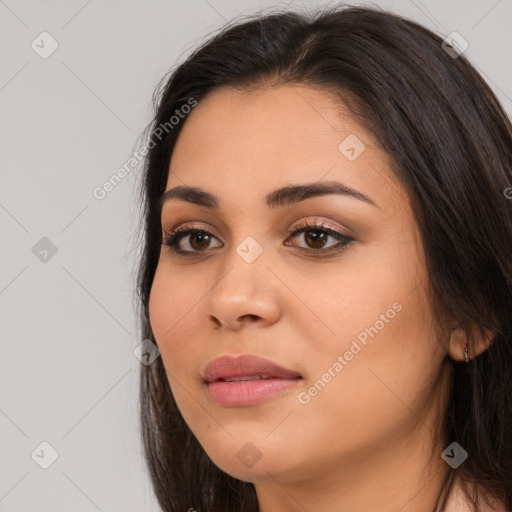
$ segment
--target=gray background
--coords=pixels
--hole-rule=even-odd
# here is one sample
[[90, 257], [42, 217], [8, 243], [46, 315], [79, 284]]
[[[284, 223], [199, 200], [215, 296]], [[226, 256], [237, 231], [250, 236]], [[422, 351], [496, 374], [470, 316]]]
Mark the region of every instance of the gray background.
[[[2, 235], [0, 273], [0, 511], [158, 511], [142, 459], [138, 431], [137, 409], [139, 360], [132, 354], [139, 341], [132, 299], [135, 265], [139, 254], [137, 234], [139, 218], [136, 191], [139, 171], [135, 169], [101, 201], [92, 196], [93, 188], [100, 186], [129, 159], [139, 136], [151, 117], [151, 96], [159, 79], [209, 34], [237, 15], [280, 6], [311, 8], [331, 2], [298, 2], [214, 0], [165, 1], [32, 1], [0, 0], [0, 157], [1, 161], [0, 222]], [[457, 30], [470, 44], [465, 53], [492, 87], [508, 113], [512, 112], [511, 48], [512, 0], [435, 1], [421, 0], [379, 1], [373, 3], [414, 19], [443, 36]], [[58, 42], [58, 49], [44, 60], [30, 45], [45, 30]], [[36, 461], [50, 460], [51, 451], [40, 444], [46, 440], [59, 454], [51, 466], [44, 470]], [[45, 236], [58, 250], [45, 254]], [[49, 47], [49, 40], [38, 45]]]

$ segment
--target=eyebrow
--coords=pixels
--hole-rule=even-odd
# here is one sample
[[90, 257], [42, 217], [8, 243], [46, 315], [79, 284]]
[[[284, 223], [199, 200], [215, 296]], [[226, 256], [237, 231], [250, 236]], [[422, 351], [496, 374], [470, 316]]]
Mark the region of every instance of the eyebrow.
[[[276, 208], [288, 205], [302, 201], [312, 197], [334, 194], [351, 197], [367, 203], [376, 207], [378, 207], [376, 203], [368, 196], [352, 188], [335, 181], [319, 182], [288, 186], [277, 189], [271, 192], [265, 196], [264, 201], [269, 208]], [[158, 205], [160, 212], [166, 202], [172, 199], [178, 199], [210, 209], [215, 210], [220, 210], [220, 199], [216, 196], [198, 187], [184, 186], [177, 186], [165, 192], [158, 201]]]

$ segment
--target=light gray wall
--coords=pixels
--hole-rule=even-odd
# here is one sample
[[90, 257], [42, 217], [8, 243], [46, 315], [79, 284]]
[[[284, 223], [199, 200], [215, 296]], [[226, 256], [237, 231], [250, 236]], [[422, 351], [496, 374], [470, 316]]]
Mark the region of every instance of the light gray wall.
[[[299, 2], [214, 0], [156, 1], [56, 0], [52, 1], [0, 0], [0, 173], [0, 220], [2, 239], [0, 258], [0, 510], [21, 512], [116, 511], [128, 512], [158, 510], [141, 457], [137, 417], [138, 360], [132, 352], [138, 344], [132, 298], [138, 211], [136, 199], [137, 170], [132, 172], [101, 201], [92, 194], [128, 160], [138, 136], [149, 120], [151, 94], [163, 74], [214, 29], [239, 14], [273, 6], [313, 7], [327, 2]], [[512, 0], [408, 0], [386, 1], [372, 2], [414, 19], [445, 36], [456, 30], [470, 43], [466, 55], [476, 64], [510, 114], [512, 110], [512, 77], [510, 55], [512, 44]], [[59, 455], [46, 470], [39, 465], [52, 462], [52, 448]], [[47, 31], [59, 46], [49, 57], [54, 42], [42, 32]]]

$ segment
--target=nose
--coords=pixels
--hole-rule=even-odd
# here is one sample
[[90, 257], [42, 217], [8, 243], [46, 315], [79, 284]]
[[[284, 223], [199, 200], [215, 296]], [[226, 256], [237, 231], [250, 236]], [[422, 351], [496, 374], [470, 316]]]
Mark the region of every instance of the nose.
[[243, 251], [248, 246], [241, 243], [238, 248], [239, 252], [234, 249], [226, 258], [222, 265], [221, 274], [209, 293], [206, 303], [206, 313], [216, 329], [223, 328], [236, 331], [253, 324], [264, 326], [269, 325], [277, 321], [280, 316], [280, 310], [278, 288], [282, 285], [267, 266], [268, 259], [263, 251], [256, 259], [246, 258]]

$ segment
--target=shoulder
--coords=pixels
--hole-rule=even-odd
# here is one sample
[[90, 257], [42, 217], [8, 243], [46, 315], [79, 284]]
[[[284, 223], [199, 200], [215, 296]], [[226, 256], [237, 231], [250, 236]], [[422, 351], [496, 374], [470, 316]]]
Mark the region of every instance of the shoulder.
[[[471, 503], [463, 489], [461, 482], [459, 478], [455, 478], [453, 483], [447, 496], [445, 505], [444, 512], [474, 512], [474, 509]], [[491, 498], [480, 488], [478, 490], [479, 502], [478, 511], [481, 512], [508, 512], [507, 511], [503, 503]], [[483, 500], [483, 495], [487, 496], [488, 503]]]

